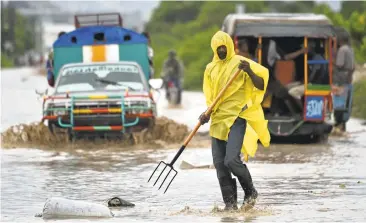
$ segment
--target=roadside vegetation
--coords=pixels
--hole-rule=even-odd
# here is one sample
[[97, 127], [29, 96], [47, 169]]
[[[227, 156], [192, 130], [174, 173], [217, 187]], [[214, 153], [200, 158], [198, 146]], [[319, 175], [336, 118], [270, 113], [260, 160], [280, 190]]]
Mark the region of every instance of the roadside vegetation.
[[354, 95], [353, 99], [352, 116], [358, 118], [360, 118], [366, 120], [366, 96], [365, 98], [366, 92], [366, 77], [363, 77], [354, 83]]
[[13, 67], [17, 57], [24, 55], [28, 51], [35, 47], [33, 24], [32, 23], [34, 20], [27, 18], [19, 14], [16, 10], [12, 8], [8, 8], [4, 6], [3, 2], [1, 2], [1, 68]]

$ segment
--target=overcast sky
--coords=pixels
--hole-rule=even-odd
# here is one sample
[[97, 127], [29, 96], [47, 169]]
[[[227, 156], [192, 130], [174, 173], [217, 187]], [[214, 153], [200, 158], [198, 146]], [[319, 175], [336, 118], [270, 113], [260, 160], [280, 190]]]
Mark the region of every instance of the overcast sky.
[[[137, 0], [119, 1], [102, 0], [96, 1], [70, 1], [72, 0], [65, 1], [55, 0], [51, 0], [52, 3], [58, 6], [63, 10], [73, 12], [82, 12], [86, 13], [90, 12], [94, 13], [103, 12], [116, 12], [125, 13], [139, 11], [143, 14], [143, 20], [148, 21], [152, 13], [154, 8], [158, 7], [160, 0], [149, 0], [141, 1]], [[327, 3], [333, 10], [337, 11], [340, 9], [341, 1], [339, 0], [315, 0], [315, 2], [322, 3]], [[7, 0], [1, 0], [7, 2]], [[238, 1], [239, 3], [244, 1]], [[292, 1], [288, 0], [286, 1]]]
[[[147, 21], [150, 17], [154, 8], [158, 6], [161, 0], [139, 1], [133, 1], [94, 1], [91, 5], [91, 2], [87, 1], [61, 1], [63, 2], [57, 1], [52, 1], [61, 7], [68, 10], [73, 11], [98, 12], [103, 12], [101, 11], [108, 12], [130, 12], [139, 10], [142, 12], [144, 21]], [[317, 2], [324, 2], [330, 5], [332, 9], [338, 11], [340, 8], [340, 1], [330, 1], [314, 0]]]

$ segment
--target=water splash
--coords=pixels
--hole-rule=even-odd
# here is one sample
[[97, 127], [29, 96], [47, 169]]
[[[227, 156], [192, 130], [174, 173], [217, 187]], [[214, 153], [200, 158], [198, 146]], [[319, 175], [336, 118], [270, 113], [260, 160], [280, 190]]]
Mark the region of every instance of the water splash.
[[180, 211], [171, 213], [170, 215], [191, 215], [203, 217], [211, 216], [212, 217], [234, 218], [244, 217], [249, 218], [250, 218], [262, 216], [270, 216], [275, 214], [273, 210], [272, 210], [268, 207], [256, 207], [248, 211], [239, 210], [235, 211], [224, 211], [224, 210], [220, 208], [215, 204], [211, 211], [205, 210], [194, 209], [188, 206], [186, 206], [181, 210]]
[[106, 139], [96, 139], [92, 141], [80, 139], [73, 142], [69, 142], [67, 134], [59, 134], [55, 135], [50, 132], [47, 125], [41, 122], [39, 122], [28, 124], [21, 124], [12, 126], [1, 134], [2, 148], [31, 147], [46, 149], [59, 149], [63, 150], [79, 148], [86, 148], [91, 149], [96, 148], [100, 149], [101, 147], [106, 148], [124, 149], [134, 147], [143, 147], [148, 144], [147, 148], [164, 148], [175, 144], [182, 143], [185, 138], [189, 133], [188, 127], [184, 124], [180, 124], [172, 120], [165, 117], [157, 118], [155, 125], [150, 129], [145, 129], [140, 132], [129, 134], [126, 140]]

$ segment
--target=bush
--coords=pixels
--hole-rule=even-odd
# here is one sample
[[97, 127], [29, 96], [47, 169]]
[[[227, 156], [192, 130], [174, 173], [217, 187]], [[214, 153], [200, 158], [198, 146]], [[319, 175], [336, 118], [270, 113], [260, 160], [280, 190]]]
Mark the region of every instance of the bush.
[[4, 54], [2, 54], [1, 57], [1, 68], [6, 68], [13, 67], [13, 63], [11, 59]]
[[353, 103], [352, 112], [352, 116], [359, 118], [366, 119], [366, 96], [365, 98], [366, 92], [366, 78], [365, 78], [355, 82], [354, 86]]

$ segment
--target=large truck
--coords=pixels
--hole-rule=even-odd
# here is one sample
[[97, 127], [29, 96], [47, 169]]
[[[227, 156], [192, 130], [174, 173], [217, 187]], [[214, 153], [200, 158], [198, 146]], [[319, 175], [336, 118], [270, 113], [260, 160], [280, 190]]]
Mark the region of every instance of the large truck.
[[152, 90], [162, 88], [162, 79], [151, 79], [151, 65], [149, 61], [149, 49], [147, 36], [131, 30], [123, 28], [121, 16], [117, 13], [107, 13], [109, 14], [75, 15], [75, 30], [67, 33], [58, 38], [53, 45], [53, 72], [55, 83], [49, 95], [43, 98], [43, 121], [47, 120], [50, 131], [57, 134], [68, 134], [70, 141], [81, 135], [103, 136], [108, 135], [122, 136], [124, 133], [138, 131], [153, 126], [157, 115], [156, 106]]

